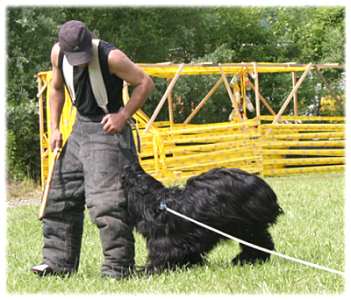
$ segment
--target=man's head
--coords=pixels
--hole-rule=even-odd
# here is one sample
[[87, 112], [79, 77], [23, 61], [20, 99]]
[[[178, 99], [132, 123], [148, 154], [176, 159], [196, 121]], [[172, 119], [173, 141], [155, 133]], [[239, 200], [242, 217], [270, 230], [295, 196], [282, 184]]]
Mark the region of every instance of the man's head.
[[80, 65], [85, 64], [90, 62], [92, 55], [92, 35], [83, 22], [72, 20], [63, 24], [60, 29], [59, 34], [59, 43], [60, 47], [64, 53], [68, 61], [72, 65]]

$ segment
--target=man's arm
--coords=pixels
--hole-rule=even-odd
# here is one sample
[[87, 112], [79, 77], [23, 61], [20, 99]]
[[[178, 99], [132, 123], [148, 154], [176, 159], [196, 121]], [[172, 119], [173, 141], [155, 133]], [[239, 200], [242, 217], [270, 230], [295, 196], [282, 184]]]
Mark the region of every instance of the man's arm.
[[108, 58], [109, 70], [113, 74], [124, 80], [134, 87], [130, 99], [124, 108], [117, 113], [106, 114], [101, 123], [104, 124], [103, 130], [109, 133], [114, 133], [122, 130], [126, 122], [144, 103], [146, 99], [150, 94], [154, 87], [154, 84], [151, 78], [125, 55], [122, 51], [116, 49], [111, 51]]
[[50, 120], [51, 132], [50, 145], [52, 150], [62, 147], [62, 135], [60, 131], [60, 121], [61, 115], [65, 100], [64, 89], [64, 82], [60, 71], [58, 65], [59, 48], [58, 44], [55, 44], [52, 49], [51, 53], [52, 75], [51, 87], [50, 102], [50, 110], [51, 116]]

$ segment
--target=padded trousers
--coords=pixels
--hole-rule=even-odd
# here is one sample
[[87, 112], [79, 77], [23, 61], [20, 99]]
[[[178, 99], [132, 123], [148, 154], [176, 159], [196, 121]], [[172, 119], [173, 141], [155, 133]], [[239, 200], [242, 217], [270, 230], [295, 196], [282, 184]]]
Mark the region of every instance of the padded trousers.
[[93, 120], [78, 115], [71, 134], [55, 166], [54, 174], [49, 192], [47, 207], [43, 219], [43, 233], [44, 237], [43, 256], [44, 262], [52, 268], [54, 272], [74, 272], [78, 270], [80, 257], [83, 226], [84, 211], [86, 206], [92, 220], [98, 227], [100, 236], [104, 261], [101, 270], [103, 275], [116, 275], [123, 274], [134, 267], [134, 241], [132, 229], [129, 225], [126, 199], [121, 184], [121, 173], [125, 164], [137, 163], [137, 157], [130, 127], [126, 125], [121, 133], [109, 134], [104, 132], [100, 123], [101, 118]]

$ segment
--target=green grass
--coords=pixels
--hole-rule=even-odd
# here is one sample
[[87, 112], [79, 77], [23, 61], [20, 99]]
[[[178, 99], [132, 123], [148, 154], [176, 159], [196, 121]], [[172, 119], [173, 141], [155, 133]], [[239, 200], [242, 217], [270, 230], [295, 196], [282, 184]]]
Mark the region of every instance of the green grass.
[[[118, 281], [100, 278], [100, 268], [102, 257], [99, 238], [97, 230], [86, 216], [80, 268], [79, 272], [69, 278], [59, 278], [55, 277], [39, 278], [29, 272], [30, 267], [34, 264], [41, 262], [42, 235], [40, 222], [36, 219], [38, 206], [24, 206], [8, 209], [7, 220], [8, 228], [7, 243], [7, 289], [9, 293], [90, 293], [107, 294], [116, 293], [129, 294], [150, 293], [154, 294], [165, 293], [177, 293], [188, 294], [192, 293], [253, 294], [281, 293], [286, 294], [338, 294], [344, 291], [344, 279], [337, 275], [313, 269], [274, 256], [269, 263], [256, 266], [232, 267], [229, 262], [239, 250], [238, 245], [231, 241], [224, 242], [208, 255], [208, 262], [205, 266], [188, 269], [180, 269], [174, 272], [167, 272], [160, 275], [137, 277], [127, 280]], [[265, 179], [271, 184], [277, 195], [285, 213], [271, 230], [278, 251], [291, 256], [343, 271], [344, 265], [344, 176], [340, 174], [305, 175]], [[136, 234], [136, 261], [138, 265], [144, 265], [146, 257], [145, 241]]]

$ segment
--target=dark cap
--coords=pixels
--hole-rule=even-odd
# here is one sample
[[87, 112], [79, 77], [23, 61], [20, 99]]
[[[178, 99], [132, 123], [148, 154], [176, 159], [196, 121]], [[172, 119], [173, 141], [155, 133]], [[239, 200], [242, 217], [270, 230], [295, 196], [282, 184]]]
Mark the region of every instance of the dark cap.
[[92, 35], [83, 22], [72, 20], [63, 24], [60, 29], [59, 34], [59, 45], [62, 50], [66, 56], [68, 62], [72, 65], [78, 65], [88, 63], [90, 62], [92, 55]]

